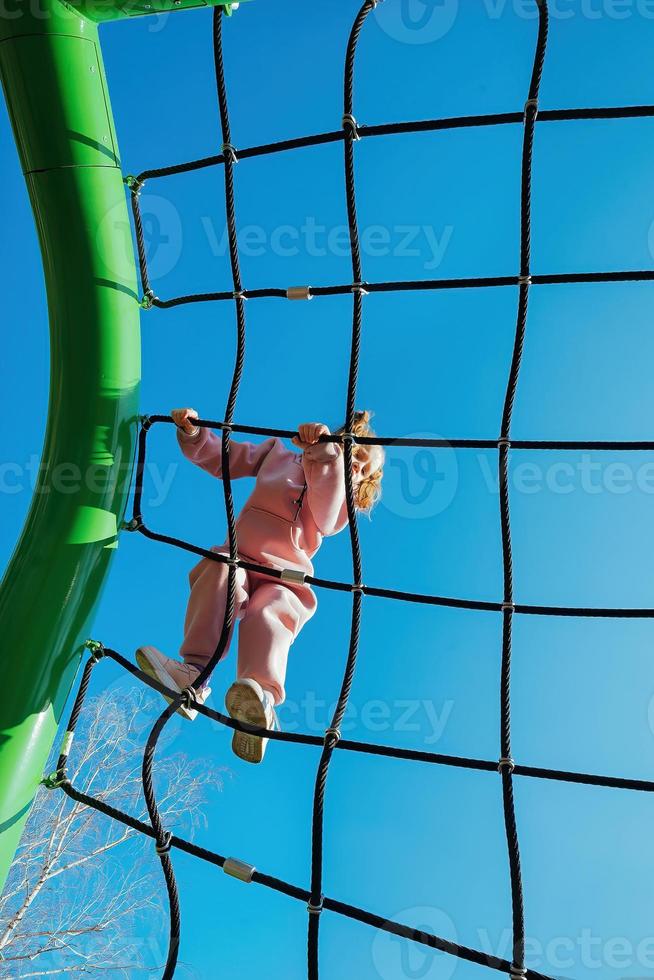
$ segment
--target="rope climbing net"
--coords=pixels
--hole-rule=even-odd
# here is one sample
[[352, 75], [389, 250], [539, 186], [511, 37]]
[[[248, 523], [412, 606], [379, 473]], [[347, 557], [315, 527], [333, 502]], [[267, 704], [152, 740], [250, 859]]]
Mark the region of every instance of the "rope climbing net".
[[[224, 493], [229, 539], [229, 555], [219, 554], [148, 528], [141, 509], [148, 432], [156, 424], [173, 424], [170, 416], [156, 415], [141, 417], [132, 517], [125, 528], [228, 566], [226, 613], [217, 650], [197, 681], [199, 688], [224, 654], [234, 620], [237, 567], [285, 580], [298, 580], [298, 572], [254, 564], [239, 558], [230, 472], [230, 442], [233, 432], [291, 438], [295, 432], [234, 424], [234, 418], [245, 357], [246, 300], [273, 298], [300, 300], [351, 293], [353, 316], [344, 434], [322, 438], [343, 444], [345, 481], [353, 571], [352, 582], [333, 581], [306, 575], [300, 579], [314, 586], [351, 594], [352, 608], [349, 646], [338, 702], [324, 737], [300, 733], [264, 732], [272, 740], [314, 746], [319, 752], [313, 803], [310, 889], [302, 888], [176, 836], [164, 827], [153, 786], [153, 757], [162, 732], [182, 702], [229, 728], [264, 734], [196, 701], [192, 687], [180, 695], [168, 690], [116, 652], [95, 641], [88, 641], [89, 653], [56, 769], [46, 784], [152, 838], [164, 872], [170, 907], [170, 939], [164, 979], [174, 975], [180, 942], [180, 905], [171, 856], [172, 848], [199, 857], [242, 881], [260, 884], [305, 903], [308, 909], [308, 978], [319, 977], [319, 929], [324, 909], [519, 979], [545, 976], [526, 967], [523, 892], [513, 784], [517, 776], [654, 793], [654, 782], [535, 767], [518, 763], [512, 758], [510, 685], [512, 633], [515, 616], [654, 618], [654, 608], [600, 608], [527, 605], [514, 602], [508, 466], [512, 450], [654, 450], [654, 442], [511, 440], [512, 415], [521, 364], [531, 286], [546, 284], [616, 282], [654, 280], [653, 270], [536, 275], [530, 273], [532, 157], [536, 122], [654, 116], [654, 106], [540, 111], [538, 101], [548, 35], [547, 0], [533, 0], [539, 16], [532, 74], [523, 112], [484, 115], [370, 126], [359, 125], [354, 115], [354, 76], [357, 45], [363, 25], [380, 0], [365, 0], [352, 27], [346, 52], [342, 127], [336, 131], [239, 150], [232, 145], [222, 46], [222, 7], [213, 12], [214, 56], [223, 146], [221, 154], [125, 178], [130, 188], [145, 308], [167, 308], [197, 302], [228, 301], [235, 306], [237, 347], [232, 379], [223, 421], [199, 420], [197, 425], [221, 431]], [[330, 763], [335, 751], [353, 752], [500, 774], [511, 889], [513, 932], [512, 960], [508, 961], [388, 919], [323, 895], [323, 845], [325, 796]], [[498, 125], [523, 126], [519, 273], [515, 276], [372, 283], [364, 279], [358, 229], [355, 163], [356, 143], [362, 139], [428, 131]], [[516, 331], [498, 438], [481, 440], [452, 439], [354, 438], [353, 430], [365, 295], [376, 292], [517, 286], [518, 300]], [[343, 739], [340, 732], [355, 672], [364, 596], [498, 613], [501, 617], [501, 725], [498, 760], [466, 758]], [[354, 444], [496, 450], [498, 456], [503, 572], [503, 599], [493, 602], [396, 591], [364, 584], [351, 471]], [[343, 142], [352, 273], [351, 283], [332, 286], [246, 289], [241, 280], [235, 202], [234, 168], [239, 160], [335, 142]], [[139, 196], [146, 181], [219, 165], [223, 166], [229, 250], [233, 283], [232, 291], [189, 295], [163, 300], [154, 295], [149, 279]], [[142, 778], [150, 825], [77, 789], [67, 777], [67, 759], [94, 667], [104, 656], [171, 699], [149, 734], [143, 758]]]

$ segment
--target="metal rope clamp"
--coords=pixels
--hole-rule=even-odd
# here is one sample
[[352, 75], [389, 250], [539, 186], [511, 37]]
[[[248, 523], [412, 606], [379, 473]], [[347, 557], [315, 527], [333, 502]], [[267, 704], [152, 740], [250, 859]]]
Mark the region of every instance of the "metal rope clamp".
[[524, 120], [526, 121], [530, 109], [535, 109], [534, 118], [535, 119], [538, 113], [538, 100], [535, 98], [527, 100], [525, 104], [524, 109]]
[[144, 186], [145, 182], [139, 178], [133, 175], [128, 175], [123, 179], [126, 185], [134, 196], [136, 197], [140, 196], [141, 191]]
[[157, 841], [155, 844], [155, 848], [156, 852], [160, 857], [170, 853], [172, 845], [172, 833], [167, 831], [164, 835], [163, 841]]
[[326, 745], [329, 745], [332, 749], [340, 741], [341, 737], [341, 732], [339, 728], [335, 727], [330, 727], [326, 729], [324, 739]]
[[158, 301], [158, 297], [154, 293], [152, 289], [147, 289], [139, 304], [142, 309], [147, 311], [151, 309], [156, 301]]
[[527, 976], [527, 969], [524, 967], [517, 967], [512, 964], [511, 969], [510, 976], [510, 980], [524, 980]]
[[222, 147], [222, 153], [227, 160], [228, 157], [233, 165], [239, 162], [239, 160], [235, 147], [230, 143], [224, 143]]
[[324, 895], [321, 895], [318, 905], [314, 905], [311, 900], [309, 902], [307, 906], [310, 915], [320, 915], [323, 910], [324, 904]]
[[87, 640], [83, 646], [91, 652], [90, 660], [96, 665], [105, 655], [105, 648], [101, 642], [92, 640]]
[[353, 284], [351, 289], [352, 293], [358, 294], [363, 297], [369, 295], [369, 291], [365, 287], [366, 284], [358, 282]]
[[498, 771], [503, 774], [506, 770], [510, 775], [514, 772], [516, 765], [514, 760], [510, 757], [504, 757], [499, 760], [498, 765]]
[[251, 883], [256, 870], [255, 867], [235, 858], [226, 858], [223, 867], [223, 872], [245, 883]]
[[298, 287], [289, 287], [286, 291], [287, 299], [295, 301], [308, 300], [313, 300], [313, 295], [310, 286], [300, 286]]
[[194, 709], [197, 704], [195, 689], [191, 686], [183, 689], [180, 695], [181, 699], [181, 706], [185, 707], [188, 710]]
[[59, 789], [65, 785], [71, 785], [70, 781], [66, 775], [65, 768], [54, 772], [45, 777], [41, 781], [41, 783], [46, 789], [51, 790]]
[[346, 133], [349, 133], [352, 139], [357, 141], [361, 139], [361, 137], [358, 131], [358, 125], [355, 117], [350, 113], [346, 113], [342, 119], [342, 126]]
[[130, 532], [135, 532], [139, 530], [143, 527], [143, 523], [142, 518], [139, 514], [128, 522], [123, 522], [121, 526], [123, 530]]

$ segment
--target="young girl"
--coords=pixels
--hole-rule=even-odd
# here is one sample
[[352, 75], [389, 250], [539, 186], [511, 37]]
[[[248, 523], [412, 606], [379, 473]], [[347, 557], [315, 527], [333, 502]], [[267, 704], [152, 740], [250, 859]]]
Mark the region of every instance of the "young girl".
[[[290, 451], [279, 438], [270, 438], [260, 444], [230, 442], [230, 478], [255, 477], [255, 486], [236, 522], [239, 556], [261, 565], [313, 574], [312, 561], [325, 536], [336, 534], [348, 525], [343, 450], [339, 443], [319, 443], [320, 435], [330, 435], [328, 426], [318, 423], [305, 423], [292, 441], [301, 452]], [[318, 605], [316, 597], [309, 584], [279, 579], [237, 567], [234, 622], [240, 621], [237, 678], [226, 694], [226, 706], [231, 718], [270, 730], [278, 726], [274, 708], [285, 700], [284, 686], [289, 648]], [[178, 693], [191, 686], [216, 650], [223, 625], [227, 596], [228, 565], [204, 558], [190, 571], [191, 592], [186, 614], [183, 643], [180, 652], [183, 662], [169, 658], [152, 646], [142, 646], [135, 653], [140, 669]], [[221, 438], [209, 429], [193, 424], [198, 412], [188, 407], [171, 412], [182, 454], [213, 476], [222, 478]], [[368, 514], [380, 496], [384, 457], [382, 447], [354, 445], [352, 468], [355, 508]], [[234, 731], [232, 746], [236, 755], [249, 762], [261, 763], [268, 739]], [[358, 437], [374, 435], [369, 425], [371, 412], [356, 412], [353, 434]], [[211, 691], [206, 685], [195, 692], [196, 700], [203, 704]], [[198, 712], [181, 705], [178, 712], [192, 721]], [[216, 553], [229, 554], [229, 543], [210, 549]]]

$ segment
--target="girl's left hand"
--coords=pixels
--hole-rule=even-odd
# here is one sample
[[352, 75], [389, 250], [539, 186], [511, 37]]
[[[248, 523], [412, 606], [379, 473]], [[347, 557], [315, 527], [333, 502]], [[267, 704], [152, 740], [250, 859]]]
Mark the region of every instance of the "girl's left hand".
[[330, 435], [329, 427], [322, 423], [304, 423], [299, 426], [298, 432], [298, 436], [294, 436], [291, 441], [299, 448], [304, 450], [317, 443], [322, 435]]

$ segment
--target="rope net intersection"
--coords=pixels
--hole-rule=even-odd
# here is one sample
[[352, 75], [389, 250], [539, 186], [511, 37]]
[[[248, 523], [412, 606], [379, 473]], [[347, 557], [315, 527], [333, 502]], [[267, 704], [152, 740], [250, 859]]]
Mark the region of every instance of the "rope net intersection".
[[[654, 792], [654, 781], [555, 770], [518, 764], [511, 755], [511, 648], [514, 615], [637, 618], [654, 618], [654, 608], [569, 607], [519, 604], [514, 601], [508, 463], [511, 450], [654, 450], [654, 441], [571, 441], [511, 440], [511, 426], [526, 329], [529, 293], [531, 285], [654, 280], [654, 270], [536, 275], [530, 274], [532, 157], [536, 122], [652, 117], [654, 105], [540, 111], [538, 97], [548, 38], [548, 0], [533, 0], [538, 10], [538, 31], [529, 90], [523, 112], [368, 126], [359, 125], [353, 113], [356, 51], [361, 30], [379, 0], [365, 0], [351, 29], [345, 62], [343, 118], [341, 130], [239, 150], [232, 145], [222, 46], [222, 7], [213, 14], [214, 58], [223, 147], [218, 155], [125, 178], [131, 193], [144, 308], [168, 308], [195, 302], [233, 301], [236, 315], [237, 347], [231, 385], [223, 421], [199, 420], [196, 424], [222, 432], [223, 484], [229, 539], [228, 557], [149, 529], [141, 511], [148, 431], [155, 424], [174, 424], [169, 416], [157, 415], [141, 417], [132, 518], [123, 528], [228, 566], [226, 614], [216, 652], [195, 683], [200, 686], [223, 656], [234, 620], [237, 567], [284, 579], [286, 571], [241, 560], [238, 551], [229, 461], [232, 432], [291, 438], [295, 432], [235, 424], [234, 416], [245, 356], [246, 325], [245, 302], [257, 298], [309, 299], [350, 293], [353, 301], [352, 336], [346, 406], [346, 430], [343, 436], [322, 437], [343, 444], [353, 581], [339, 582], [306, 575], [302, 580], [314, 586], [352, 594], [350, 643], [337, 706], [324, 736], [263, 730], [238, 722], [196, 701], [193, 687], [179, 695], [150, 678], [120, 654], [96, 641], [87, 641], [89, 652], [55, 772], [44, 783], [153, 839], [166, 881], [170, 912], [170, 942], [163, 980], [173, 977], [177, 963], [181, 927], [180, 902], [170, 853], [173, 848], [203, 859], [244, 882], [254, 882], [308, 904], [308, 980], [318, 980], [320, 913], [327, 910], [521, 980], [552, 980], [526, 966], [524, 909], [519, 842], [513, 790], [514, 777], [540, 778], [609, 788]], [[322, 895], [324, 804], [329, 767], [335, 751], [345, 751], [500, 774], [510, 876], [513, 934], [511, 961], [439, 937]], [[521, 225], [519, 274], [514, 276], [371, 283], [363, 278], [356, 204], [355, 143], [363, 138], [468, 127], [522, 124]], [[374, 292], [499, 287], [518, 287], [518, 306], [514, 345], [498, 439], [451, 439], [353, 438], [353, 428], [365, 294]], [[501, 722], [499, 761], [451, 756], [342, 739], [340, 731], [355, 673], [363, 596], [493, 612], [502, 615]], [[353, 444], [496, 449], [498, 460], [504, 589], [502, 599], [494, 602], [405, 592], [364, 585], [351, 472]], [[161, 733], [182, 702], [193, 706], [199, 713], [230, 728], [321, 749], [313, 794], [311, 888], [304, 889], [181, 838], [164, 829], [153, 786], [153, 759]], [[235, 206], [234, 167], [239, 160], [334, 142], [343, 142], [353, 282], [332, 286], [244, 289], [241, 278]], [[155, 296], [149, 279], [139, 197], [146, 180], [164, 177], [222, 164], [233, 291], [196, 294], [162, 300]], [[150, 825], [75, 788], [66, 774], [68, 755], [95, 665], [105, 657], [171, 700], [152, 728], [144, 751], [142, 777]]]

